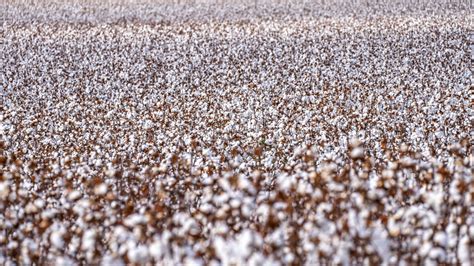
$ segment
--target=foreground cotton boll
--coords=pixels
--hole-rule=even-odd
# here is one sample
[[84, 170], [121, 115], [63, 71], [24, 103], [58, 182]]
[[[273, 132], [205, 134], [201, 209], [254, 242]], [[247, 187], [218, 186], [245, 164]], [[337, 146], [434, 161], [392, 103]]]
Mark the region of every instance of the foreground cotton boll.
[[468, 265], [473, 259], [474, 216], [472, 206], [474, 191], [471, 113], [469, 35], [470, 10], [465, 1], [419, 1], [295, 1], [221, 2], [185, 1], [180, 3], [124, 0], [57, 2], [9, 0], [0, 4], [0, 265], [222, 265], [429, 264]]
[[10, 192], [9, 183], [4, 181], [5, 182], [0, 182], [0, 199], [4, 200], [8, 198]]
[[67, 197], [69, 199], [67, 200], [74, 201], [75, 201], [81, 198], [81, 192], [80, 192], [76, 190], [71, 192], [70, 192]]
[[149, 259], [149, 253], [147, 247], [143, 246], [138, 246], [134, 248], [133, 248], [128, 251], [128, 256], [129, 260], [133, 263], [138, 263], [142, 264], [147, 262]]
[[108, 189], [106, 184], [104, 183], [97, 185], [94, 187], [94, 194], [97, 195], [102, 196], [100, 195], [105, 195], [107, 193], [107, 189]]
[[59, 231], [56, 231], [51, 233], [50, 240], [51, 244], [56, 248], [60, 249], [63, 248], [64, 244], [64, 241], [62, 236], [63, 232]]
[[353, 149], [350, 153], [350, 157], [354, 159], [360, 159], [364, 158], [364, 151], [362, 147], [357, 147]]

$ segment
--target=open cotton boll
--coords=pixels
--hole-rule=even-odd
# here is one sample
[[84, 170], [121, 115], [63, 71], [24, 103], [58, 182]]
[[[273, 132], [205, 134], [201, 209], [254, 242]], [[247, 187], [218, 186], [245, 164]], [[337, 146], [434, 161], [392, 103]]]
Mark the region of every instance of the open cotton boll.
[[147, 247], [142, 245], [140, 245], [129, 249], [127, 254], [129, 259], [132, 263], [136, 263], [143, 264], [149, 261], [149, 252]]
[[5, 200], [7, 198], [8, 198], [10, 191], [8, 182], [4, 181], [5, 182], [0, 182], [0, 199]]
[[69, 201], [75, 201], [81, 198], [81, 192], [80, 192], [76, 190], [75, 190], [71, 192], [70, 192], [67, 197]]
[[60, 230], [59, 231], [55, 231], [51, 233], [50, 238], [51, 243], [55, 248], [60, 249], [64, 248], [64, 243], [63, 236], [64, 232]]
[[350, 153], [350, 157], [354, 159], [360, 159], [364, 158], [364, 149], [361, 147], [357, 147], [353, 149]]

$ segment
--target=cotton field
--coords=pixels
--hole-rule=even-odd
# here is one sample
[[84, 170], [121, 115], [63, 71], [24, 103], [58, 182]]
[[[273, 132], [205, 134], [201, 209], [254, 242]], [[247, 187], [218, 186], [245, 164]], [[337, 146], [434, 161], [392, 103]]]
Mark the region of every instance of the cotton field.
[[472, 265], [474, 261], [474, 183], [473, 122], [474, 86], [472, 74], [473, 18], [468, 1], [334, 1], [168, 2], [116, 0], [35, 1], [5, 0], [0, 2], [0, 265], [420, 265]]

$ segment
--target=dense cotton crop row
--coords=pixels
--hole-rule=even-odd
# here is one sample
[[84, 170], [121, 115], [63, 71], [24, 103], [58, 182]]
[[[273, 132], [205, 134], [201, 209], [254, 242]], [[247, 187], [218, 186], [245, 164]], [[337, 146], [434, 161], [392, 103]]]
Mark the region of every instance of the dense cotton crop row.
[[[424, 9], [359, 4], [356, 15], [346, 6], [332, 6], [318, 13], [318, 4], [307, 9], [261, 9], [239, 14], [210, 8], [206, 19], [189, 6], [162, 10], [183, 11], [188, 16], [151, 21], [149, 9], [119, 9], [124, 20], [102, 19], [77, 6], [57, 10], [39, 9], [33, 17], [14, 1], [3, 9], [6, 19], [0, 27], [0, 264], [119, 265], [125, 263], [150, 264], [272, 265], [287, 264], [432, 264], [441, 263], [470, 265], [474, 259], [473, 92], [469, 43], [469, 21], [473, 19], [466, 6], [450, 9], [436, 1]], [[126, 17], [127, 10], [139, 16]], [[78, 15], [68, 22], [69, 13]], [[227, 19], [215, 14], [231, 14]], [[146, 13], [146, 19], [140, 19], [140, 12]]]

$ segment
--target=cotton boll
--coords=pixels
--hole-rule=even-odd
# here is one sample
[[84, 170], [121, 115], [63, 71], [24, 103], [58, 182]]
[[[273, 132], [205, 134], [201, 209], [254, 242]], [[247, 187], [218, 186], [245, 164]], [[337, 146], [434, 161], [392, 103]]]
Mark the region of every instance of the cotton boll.
[[143, 123], [143, 128], [144, 130], [148, 130], [153, 128], [153, 122], [150, 120], [145, 120]]
[[63, 238], [64, 230], [59, 230], [51, 233], [50, 238], [51, 243], [55, 248], [60, 249], [64, 248], [64, 242]]
[[143, 215], [138, 214], [134, 214], [129, 216], [124, 220], [123, 224], [131, 228], [135, 227], [136, 225], [145, 224], [147, 221], [146, 217]]
[[386, 179], [391, 179], [395, 176], [395, 172], [392, 170], [386, 170], [382, 171], [382, 177]]
[[432, 248], [432, 244], [429, 242], [424, 242], [420, 248], [419, 250], [419, 254], [424, 257], [425, 256], [427, 256]]
[[466, 235], [460, 239], [458, 247], [457, 255], [462, 266], [463, 265], [470, 265], [471, 261], [471, 257], [469, 245], [469, 236]]
[[45, 201], [41, 199], [37, 198], [39, 199], [34, 200], [34, 205], [39, 209], [43, 209], [45, 206]]
[[5, 182], [0, 182], [0, 199], [2, 200], [6, 200], [8, 197], [10, 192], [9, 187], [9, 186], [8, 182], [4, 181]]
[[251, 246], [253, 242], [252, 232], [250, 230], [246, 230], [237, 236], [237, 245], [240, 247], [239, 252], [239, 257], [244, 258], [245, 258], [251, 254]]
[[149, 245], [149, 253], [155, 260], [159, 260], [163, 254], [163, 244], [159, 241], [157, 240], [155, 241]]
[[387, 237], [387, 233], [383, 230], [379, 228], [375, 229], [371, 237], [371, 241], [373, 246], [377, 252], [384, 262], [384, 263], [388, 263], [392, 255], [390, 249], [390, 242]]
[[96, 232], [94, 229], [90, 229], [86, 231], [85, 231], [83, 236], [82, 241], [81, 249], [85, 251], [89, 251], [94, 249], [95, 248], [96, 238]]
[[28, 214], [34, 214], [38, 212], [39, 211], [39, 207], [38, 209], [34, 204], [30, 202], [30, 203], [27, 204], [25, 208], [25, 212]]
[[62, 239], [62, 234], [59, 232], [53, 232], [50, 237], [51, 241], [51, 245], [52, 243], [54, 247], [59, 248], [63, 248], [64, 244], [63, 237]]
[[82, 196], [80, 192], [76, 190], [75, 190], [71, 192], [70, 192], [67, 197], [69, 201], [75, 201], [81, 198], [81, 196]]
[[137, 263], [142, 264], [146, 263], [149, 259], [149, 254], [148, 249], [146, 246], [140, 245], [139, 246], [129, 249], [127, 254], [129, 259], [132, 263]]
[[438, 244], [443, 247], [447, 245], [447, 235], [443, 232], [437, 232], [434, 236], [434, 242]]
[[429, 256], [430, 258], [439, 260], [440, 261], [444, 261], [445, 259], [446, 254], [444, 250], [440, 248], [435, 248], [430, 251]]
[[350, 157], [354, 159], [363, 159], [364, 157], [364, 149], [361, 147], [357, 147], [353, 149], [350, 153]]
[[[125, 264], [122, 260], [122, 259], [114, 257], [115, 256], [109, 255], [107, 255], [102, 258], [101, 263], [103, 265], [108, 265], [121, 266], [125, 266]], [[68, 265], [70, 265], [69, 263]]]
[[106, 194], [108, 190], [108, 188], [106, 184], [105, 183], [101, 183], [101, 184], [95, 186], [94, 189], [94, 194], [98, 196], [102, 196]]
[[440, 191], [434, 191], [425, 193], [424, 196], [424, 201], [432, 207], [437, 210], [440, 208], [444, 198], [443, 191], [439, 190]]

